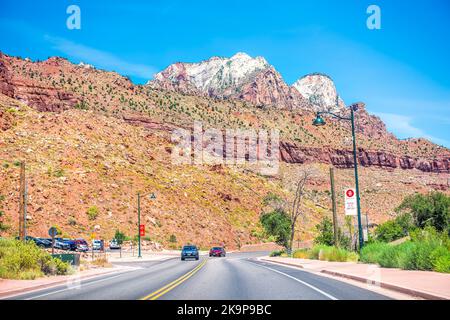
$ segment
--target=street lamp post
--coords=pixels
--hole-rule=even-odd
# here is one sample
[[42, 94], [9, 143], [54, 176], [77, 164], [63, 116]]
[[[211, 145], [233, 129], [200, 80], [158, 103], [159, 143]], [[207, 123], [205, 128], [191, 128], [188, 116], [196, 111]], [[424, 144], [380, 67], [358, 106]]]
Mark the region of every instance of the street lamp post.
[[141, 253], [141, 241], [140, 220], [140, 193], [138, 193], [137, 196], [138, 215], [138, 258], [142, 258]]
[[316, 118], [313, 122], [313, 126], [322, 126], [326, 124], [324, 119], [322, 118], [321, 114], [328, 114], [340, 120], [351, 121], [353, 148], [354, 171], [355, 179], [355, 184], [357, 204], [358, 234], [359, 232], [359, 247], [360, 251], [364, 245], [364, 241], [363, 234], [361, 217], [360, 196], [359, 189], [358, 170], [356, 148], [355, 123], [354, 122], [354, 112], [359, 108], [357, 107], [365, 105], [362, 103], [356, 103], [349, 106], [351, 113], [350, 117], [344, 117], [340, 116], [328, 111], [320, 111], [316, 113]]
[[[140, 203], [141, 199], [141, 195], [138, 191], [137, 196], [137, 202], [138, 220], [138, 258], [142, 258], [141, 253], [141, 222], [140, 224], [141, 208]], [[152, 200], [156, 199], [156, 195], [153, 192], [146, 195], [148, 195], [150, 197], [148, 198]]]

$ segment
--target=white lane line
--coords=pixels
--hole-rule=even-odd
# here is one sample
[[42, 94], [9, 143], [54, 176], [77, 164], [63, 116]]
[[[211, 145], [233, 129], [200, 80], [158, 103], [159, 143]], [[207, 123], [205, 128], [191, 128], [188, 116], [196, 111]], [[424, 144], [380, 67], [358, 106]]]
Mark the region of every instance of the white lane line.
[[[67, 288], [39, 295], [35, 296], [25, 299], [26, 300], [31, 300], [46, 296], [51, 295], [62, 292], [72, 290], [78, 290], [78, 288], [74, 288]], [[113, 279], [119, 277], [124, 274], [130, 272], [134, 270], [129, 270], [131, 271], [126, 271], [119, 274], [115, 276], [102, 279], [95, 281], [89, 282], [85, 284], [81, 284], [81, 287], [90, 286], [88, 285], [99, 283], [104, 281]]]
[[283, 275], [296, 281], [318, 292], [332, 300], [338, 300], [337, 298], [327, 293], [312, 285], [301, 280], [290, 275], [277, 270], [266, 266], [260, 265], [256, 263], [252, 263], [262, 268], [264, 268]]

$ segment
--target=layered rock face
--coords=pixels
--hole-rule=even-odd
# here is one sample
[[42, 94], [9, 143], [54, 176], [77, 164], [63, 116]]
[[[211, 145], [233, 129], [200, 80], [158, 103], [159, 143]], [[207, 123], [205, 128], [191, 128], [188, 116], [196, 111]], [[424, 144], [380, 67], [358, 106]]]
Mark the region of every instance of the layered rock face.
[[[9, 97], [14, 98], [40, 111], [61, 111], [71, 108], [81, 100], [73, 94], [63, 90], [48, 86], [43, 86], [38, 84], [32, 79], [25, 77], [21, 77], [21, 78], [14, 76], [10, 69], [11, 68], [8, 57], [1, 53], [0, 54], [0, 93], [4, 94]], [[43, 69], [48, 68], [58, 68], [63, 59], [57, 58], [53, 58], [44, 62]], [[26, 64], [32, 62], [27, 62], [22, 69], [26, 70]], [[37, 74], [32, 76], [42, 76]]]
[[[359, 165], [367, 167], [377, 167], [387, 169], [393, 169], [397, 168], [406, 169], [416, 169], [424, 172], [445, 173], [450, 173], [450, 157], [443, 156], [432, 160], [428, 159], [408, 156], [401, 156], [388, 153], [381, 151], [369, 151], [359, 148], [357, 152], [357, 160]], [[280, 142], [280, 156], [282, 161], [289, 163], [312, 163], [316, 162], [327, 163], [339, 168], [352, 168], [354, 165], [352, 150], [342, 150], [330, 148], [317, 148], [305, 147], [289, 142]]]
[[230, 58], [215, 57], [199, 63], [175, 63], [156, 75], [154, 80], [148, 82], [148, 86], [152, 88], [170, 90], [197, 95], [205, 95], [218, 98], [227, 98], [242, 99], [258, 106], [278, 106], [292, 109], [297, 108], [311, 109], [312, 107], [306, 99], [295, 89], [286, 84], [279, 73], [262, 57], [253, 58], [244, 53], [238, 53]]

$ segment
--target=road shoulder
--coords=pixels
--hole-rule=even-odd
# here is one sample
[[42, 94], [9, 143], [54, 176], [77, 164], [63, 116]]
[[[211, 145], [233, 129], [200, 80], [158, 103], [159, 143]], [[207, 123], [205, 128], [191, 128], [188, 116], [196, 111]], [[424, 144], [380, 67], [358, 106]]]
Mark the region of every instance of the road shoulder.
[[349, 262], [331, 262], [315, 260], [265, 256], [258, 258], [259, 260], [272, 263], [280, 264], [327, 276], [332, 277], [341, 281], [352, 282], [352, 284], [365, 287], [366, 289], [378, 292], [383, 289], [384, 293], [396, 299], [417, 299], [446, 300], [450, 299], [450, 275], [433, 272], [423, 271], [415, 271], [386, 268], [381, 268], [377, 265], [373, 265]]
[[35, 280], [20, 280], [0, 279], [0, 299], [3, 299], [13, 297], [17, 295], [25, 294], [44, 289], [60, 286], [65, 284], [68, 287], [73, 286], [83, 280], [94, 279], [101, 276], [118, 274], [135, 270], [136, 268], [125, 266], [115, 266], [110, 268], [98, 268], [79, 271], [72, 275], [43, 277]]

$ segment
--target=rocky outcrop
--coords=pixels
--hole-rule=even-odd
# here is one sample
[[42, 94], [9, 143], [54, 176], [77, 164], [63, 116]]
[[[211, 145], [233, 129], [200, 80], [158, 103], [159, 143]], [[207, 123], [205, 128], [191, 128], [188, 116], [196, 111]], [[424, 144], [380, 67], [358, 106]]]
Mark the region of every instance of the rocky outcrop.
[[40, 111], [48, 111], [57, 112], [69, 109], [75, 106], [80, 101], [73, 94], [55, 88], [38, 86], [26, 82], [16, 81], [14, 84], [15, 87], [14, 98]]
[[[0, 93], [20, 101], [40, 111], [62, 111], [73, 107], [81, 100], [73, 94], [57, 88], [38, 84], [38, 82], [26, 77], [20, 78], [11, 76], [11, 75], [8, 65], [8, 57], [0, 52]], [[61, 61], [67, 62], [66, 60], [58, 58], [51, 58], [46, 61], [45, 64], [48, 68], [58, 67]]]
[[213, 57], [208, 60], [198, 63], [175, 63], [156, 75], [154, 80], [150, 81], [147, 85], [152, 88], [176, 91], [193, 95], [204, 95], [217, 98], [232, 98], [245, 100], [257, 106], [275, 106], [293, 109], [294, 108], [312, 109], [311, 105], [296, 89], [287, 85], [277, 71], [262, 57], [253, 58], [244, 53], [238, 53], [230, 58]]
[[[416, 169], [424, 172], [445, 173], [450, 173], [450, 157], [442, 157], [434, 159], [416, 158], [408, 156], [400, 156], [380, 151], [370, 151], [359, 148], [357, 154], [357, 160], [360, 165], [366, 167], [377, 167], [385, 169], [393, 169], [397, 168], [406, 169]], [[299, 146], [294, 143], [286, 142], [280, 142], [280, 156], [282, 161], [289, 163], [309, 163], [318, 162], [331, 164], [340, 168], [352, 168], [354, 164], [352, 150], [341, 150], [330, 148], [316, 148]]]
[[292, 86], [315, 107], [320, 110], [326, 110], [336, 112], [344, 108], [346, 103], [338, 96], [333, 80], [327, 75], [319, 73], [313, 73], [305, 76], [296, 81]]
[[9, 97], [14, 97], [14, 87], [12, 83], [11, 76], [11, 75], [6, 65], [4, 58], [4, 54], [0, 52], [0, 93], [1, 93]]

